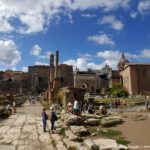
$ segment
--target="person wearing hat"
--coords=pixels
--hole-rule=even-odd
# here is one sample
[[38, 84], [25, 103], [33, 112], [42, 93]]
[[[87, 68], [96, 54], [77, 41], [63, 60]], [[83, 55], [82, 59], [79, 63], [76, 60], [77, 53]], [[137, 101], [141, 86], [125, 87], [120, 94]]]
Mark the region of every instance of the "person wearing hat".
[[43, 128], [43, 132], [46, 132], [46, 128], [48, 117], [47, 113], [46, 115], [46, 110], [47, 109], [43, 108], [42, 115]]

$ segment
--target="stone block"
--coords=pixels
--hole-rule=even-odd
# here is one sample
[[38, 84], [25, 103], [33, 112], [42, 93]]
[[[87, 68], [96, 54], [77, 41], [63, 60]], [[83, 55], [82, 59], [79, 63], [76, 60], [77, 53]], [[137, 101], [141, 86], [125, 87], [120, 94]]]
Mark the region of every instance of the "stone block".
[[99, 150], [99, 146], [95, 144], [93, 140], [89, 139], [85, 139], [87, 140], [84, 140], [84, 145], [86, 146], [91, 150]]

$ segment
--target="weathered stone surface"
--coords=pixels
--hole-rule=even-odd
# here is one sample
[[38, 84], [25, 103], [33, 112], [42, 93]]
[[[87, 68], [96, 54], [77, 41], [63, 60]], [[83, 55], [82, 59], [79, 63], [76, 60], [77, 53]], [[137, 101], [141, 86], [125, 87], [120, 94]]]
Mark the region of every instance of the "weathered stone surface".
[[30, 135], [29, 134], [29, 139], [32, 140], [37, 140], [38, 139], [38, 135], [36, 131], [32, 131]]
[[83, 126], [72, 126], [70, 127], [72, 132], [76, 135], [78, 136], [87, 135], [88, 133], [87, 129]]
[[30, 132], [31, 131], [36, 130], [36, 125], [24, 125], [23, 130], [21, 131], [26, 131]]
[[71, 141], [67, 138], [64, 138], [63, 141], [67, 147], [67, 149], [75, 149], [77, 145], [76, 144], [76, 143]]
[[9, 119], [5, 121], [4, 125], [6, 126], [10, 126], [14, 123], [16, 119], [12, 119], [8, 118]]
[[62, 141], [58, 141], [60, 142], [56, 143], [56, 146], [58, 150], [67, 150], [67, 149], [64, 145]]
[[96, 139], [98, 140], [94, 140], [94, 143], [98, 145], [101, 150], [113, 149], [114, 147], [114, 149], [118, 147], [116, 146], [118, 146], [116, 141], [112, 139]]
[[[42, 124], [41, 117], [37, 117], [33, 115], [29, 115], [33, 108], [33, 112], [31, 113], [35, 113], [34, 112], [35, 105], [30, 107], [30, 103], [29, 106], [27, 109], [25, 108], [22, 109], [26, 109], [25, 112], [27, 115], [21, 113], [17, 113], [12, 115], [6, 120], [3, 121], [0, 125], [0, 150], [55, 150], [55, 149], [51, 143], [52, 139], [49, 133], [50, 132], [43, 133], [43, 129]], [[62, 145], [61, 150], [63, 149], [66, 150]], [[61, 139], [59, 139], [57, 143], [59, 143]], [[21, 110], [21, 112], [24, 111], [24, 110]], [[10, 145], [11, 146], [6, 146], [6, 145]], [[58, 145], [59, 149], [61, 148]], [[43, 108], [39, 109], [42, 110], [42, 109]]]
[[119, 144], [121, 145], [118, 145], [117, 150], [129, 150], [129, 148], [127, 146], [123, 145]]
[[95, 144], [93, 140], [89, 139], [85, 139], [87, 140], [84, 140], [84, 145], [85, 145], [91, 150], [99, 150], [99, 146]]
[[51, 135], [53, 139], [54, 140], [57, 142], [61, 140], [61, 137], [57, 134], [53, 134]]
[[98, 126], [100, 124], [100, 120], [99, 119], [91, 118], [89, 119], [88, 119], [85, 121], [83, 122], [87, 125], [92, 126]]
[[70, 114], [70, 115], [65, 116], [64, 120], [67, 125], [83, 125], [83, 119], [81, 117], [74, 115]]
[[1, 126], [0, 129], [0, 134], [5, 134], [7, 131], [8, 133], [8, 131], [10, 128], [10, 126]]
[[27, 139], [29, 136], [30, 132], [28, 131], [22, 131], [22, 133], [20, 137], [20, 139]]
[[12, 145], [7, 146], [9, 145], [0, 145], [0, 150], [16, 150], [16, 147]]
[[103, 115], [101, 115], [91, 114], [82, 114], [82, 117], [86, 119], [91, 119], [92, 118], [97, 119], [101, 119], [105, 116]]
[[50, 137], [48, 133], [42, 135], [40, 135], [39, 138], [40, 141], [47, 144], [50, 143]]
[[118, 124], [121, 124], [123, 121], [122, 117], [116, 116], [109, 116], [111, 117], [106, 117], [101, 120], [101, 124], [103, 127], [107, 127], [114, 126]]
[[136, 121], [146, 120], [148, 118], [146, 116], [141, 114], [138, 114], [133, 116], [133, 120]]
[[8, 133], [4, 136], [4, 143], [8, 143], [13, 142], [13, 141], [18, 139], [21, 133], [21, 130], [16, 128], [12, 128], [8, 131], [10, 132], [6, 132]]
[[74, 134], [73, 133], [71, 130], [67, 130], [66, 129], [65, 134], [67, 138], [68, 136], [69, 140], [74, 141], [82, 141], [82, 138], [78, 136], [77, 136]]
[[120, 150], [127, 150], [128, 148], [126, 146], [122, 145], [118, 145], [116, 141], [117, 140], [109, 139], [98, 139], [94, 140], [94, 143], [99, 146], [100, 150], [113, 150], [111, 149]]
[[88, 150], [90, 149], [82, 144], [84, 143], [77, 143], [76, 141], [77, 149], [80, 150]]
[[12, 145], [16, 145], [15, 146], [19, 144], [19, 140], [17, 139], [18, 140], [14, 140], [12, 143]]

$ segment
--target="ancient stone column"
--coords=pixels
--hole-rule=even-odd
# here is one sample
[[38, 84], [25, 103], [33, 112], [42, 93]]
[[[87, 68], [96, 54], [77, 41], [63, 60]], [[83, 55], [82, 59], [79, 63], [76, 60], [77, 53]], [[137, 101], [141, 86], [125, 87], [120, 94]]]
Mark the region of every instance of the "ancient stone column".
[[53, 81], [54, 77], [54, 54], [50, 54], [50, 83]]
[[58, 78], [58, 68], [59, 56], [59, 51], [57, 49], [56, 54], [56, 58], [55, 61], [56, 63], [55, 66], [56, 64], [55, 69], [55, 78]]

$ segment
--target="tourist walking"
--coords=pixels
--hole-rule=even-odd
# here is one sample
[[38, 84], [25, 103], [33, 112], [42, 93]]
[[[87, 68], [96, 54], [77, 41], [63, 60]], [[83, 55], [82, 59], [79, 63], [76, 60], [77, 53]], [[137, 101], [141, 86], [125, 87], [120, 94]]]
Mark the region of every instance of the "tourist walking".
[[148, 97], [145, 96], [145, 101], [144, 99], [145, 103], [145, 109], [147, 112], [149, 108], [149, 104]]
[[78, 116], [80, 111], [79, 102], [78, 100], [75, 100], [73, 106], [73, 110], [74, 114]]
[[55, 108], [52, 108], [50, 113], [50, 117], [51, 127], [51, 132], [54, 133], [55, 133], [55, 123], [58, 119], [58, 118], [54, 109]]
[[11, 116], [12, 113], [12, 110], [10, 104], [8, 104], [7, 106], [7, 110]]
[[109, 105], [110, 111], [112, 111], [113, 107], [113, 101], [111, 99]]
[[16, 103], [17, 102], [13, 101], [13, 112], [16, 113]]
[[43, 132], [46, 132], [46, 128], [48, 117], [46, 113], [46, 109], [44, 108], [43, 107], [42, 116], [43, 128]]

